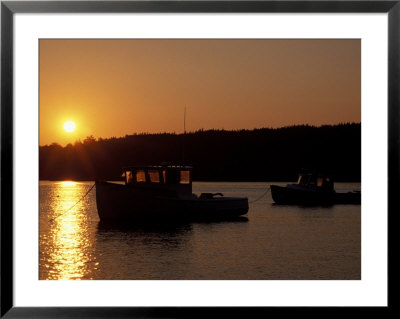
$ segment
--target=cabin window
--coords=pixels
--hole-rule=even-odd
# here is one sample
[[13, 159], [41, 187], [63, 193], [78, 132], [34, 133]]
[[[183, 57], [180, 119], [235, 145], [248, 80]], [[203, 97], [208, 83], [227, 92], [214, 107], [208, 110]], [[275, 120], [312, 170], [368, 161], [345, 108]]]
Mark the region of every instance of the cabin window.
[[146, 182], [146, 178], [145, 171], [143, 170], [137, 170], [136, 173], [136, 182], [139, 183], [144, 183]]
[[127, 184], [131, 184], [133, 181], [133, 175], [131, 171], [126, 171], [125, 174], [126, 182]]
[[149, 178], [151, 183], [160, 183], [160, 178], [159, 171], [157, 170], [149, 170], [148, 172]]
[[186, 170], [184, 171], [180, 171], [180, 183], [183, 184], [190, 184], [190, 171]]
[[322, 177], [318, 177], [317, 182], [317, 187], [322, 187], [323, 185], [323, 178]]

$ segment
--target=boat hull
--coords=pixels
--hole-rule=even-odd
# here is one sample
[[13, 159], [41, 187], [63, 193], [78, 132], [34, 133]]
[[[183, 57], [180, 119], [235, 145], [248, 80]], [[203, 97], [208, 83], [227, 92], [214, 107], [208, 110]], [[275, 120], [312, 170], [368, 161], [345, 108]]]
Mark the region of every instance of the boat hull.
[[248, 202], [247, 198], [222, 197], [207, 199], [200, 199], [196, 197], [184, 198], [177, 198], [169, 193], [157, 192], [153, 192], [146, 189], [140, 189], [119, 184], [104, 182], [96, 182], [96, 201], [98, 213], [100, 220], [138, 220], [142, 221], [171, 220], [189, 221], [208, 220], [218, 220], [231, 219], [248, 213]]
[[311, 190], [286, 187], [279, 186], [275, 185], [271, 185], [271, 194], [273, 199], [276, 204], [295, 205], [302, 205], [306, 206], [321, 205], [327, 206], [337, 204], [361, 204], [361, 194], [358, 192], [341, 193], [320, 191]]

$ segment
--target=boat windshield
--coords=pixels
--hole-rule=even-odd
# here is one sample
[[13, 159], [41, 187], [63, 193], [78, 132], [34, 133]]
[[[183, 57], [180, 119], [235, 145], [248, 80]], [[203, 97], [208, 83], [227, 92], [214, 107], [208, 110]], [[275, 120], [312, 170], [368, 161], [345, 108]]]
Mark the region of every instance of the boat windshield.
[[312, 186], [315, 185], [319, 188], [329, 189], [333, 189], [333, 185], [332, 181], [328, 177], [305, 174], [304, 175], [300, 175], [297, 182], [298, 185], [308, 185]]
[[187, 169], [182, 169], [182, 170], [174, 168], [172, 169], [162, 169], [162, 170], [155, 168], [135, 168], [131, 170], [125, 170], [123, 175], [125, 176], [125, 184], [163, 184], [168, 185], [187, 184], [185, 185], [191, 184], [191, 170]]

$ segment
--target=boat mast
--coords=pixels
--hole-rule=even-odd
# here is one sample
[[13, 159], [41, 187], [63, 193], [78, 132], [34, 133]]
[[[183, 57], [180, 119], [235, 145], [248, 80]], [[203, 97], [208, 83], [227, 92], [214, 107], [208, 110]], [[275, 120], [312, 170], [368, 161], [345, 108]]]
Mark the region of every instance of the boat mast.
[[186, 105], [184, 108], [184, 125], [183, 142], [183, 151], [182, 158], [183, 156], [182, 164], [185, 165], [185, 142], [186, 126]]

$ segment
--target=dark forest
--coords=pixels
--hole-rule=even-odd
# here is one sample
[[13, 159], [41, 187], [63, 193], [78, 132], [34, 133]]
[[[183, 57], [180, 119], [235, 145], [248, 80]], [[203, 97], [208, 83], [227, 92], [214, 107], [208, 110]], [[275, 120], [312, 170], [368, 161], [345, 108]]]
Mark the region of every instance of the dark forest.
[[328, 125], [318, 127], [306, 125], [293, 126], [274, 129], [267, 128], [250, 130], [201, 130], [184, 134], [165, 133], [153, 134], [136, 134], [118, 138], [98, 139], [90, 136], [85, 139], [63, 147], [55, 143], [39, 147], [39, 175], [41, 180], [121, 180], [121, 167], [133, 165], [159, 165], [163, 162], [175, 165], [185, 164], [193, 166], [193, 180], [198, 181], [294, 181], [301, 169], [308, 168], [330, 175], [335, 181], [356, 182], [361, 181], [361, 123], [349, 123], [348, 124]]

